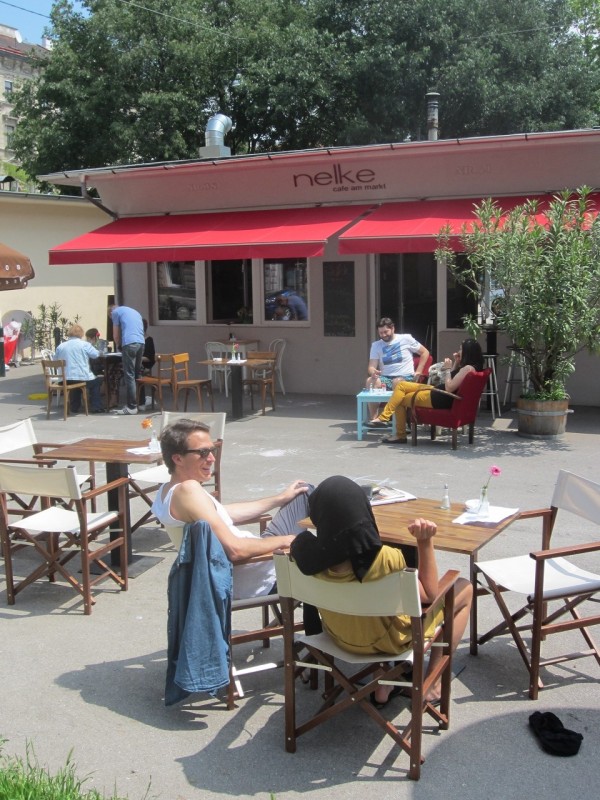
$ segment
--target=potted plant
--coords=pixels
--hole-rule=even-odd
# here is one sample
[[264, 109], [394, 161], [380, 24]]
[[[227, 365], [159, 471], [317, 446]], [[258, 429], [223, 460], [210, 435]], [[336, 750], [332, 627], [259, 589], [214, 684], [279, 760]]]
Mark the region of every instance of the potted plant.
[[569, 398], [565, 386], [568, 376], [575, 370], [575, 354], [585, 349], [597, 352], [600, 348], [600, 222], [591, 209], [590, 188], [584, 187], [574, 193], [566, 191], [556, 196], [542, 209], [536, 200], [529, 200], [505, 214], [497, 203], [488, 198], [475, 208], [473, 224], [463, 226], [459, 239], [467, 257], [459, 259], [450, 245], [450, 230], [443, 230], [440, 235], [438, 257], [444, 257], [455, 276], [479, 298], [485, 297], [497, 316], [498, 329], [504, 331], [524, 358], [531, 390], [518, 400], [519, 434], [527, 436], [555, 436], [564, 433]]

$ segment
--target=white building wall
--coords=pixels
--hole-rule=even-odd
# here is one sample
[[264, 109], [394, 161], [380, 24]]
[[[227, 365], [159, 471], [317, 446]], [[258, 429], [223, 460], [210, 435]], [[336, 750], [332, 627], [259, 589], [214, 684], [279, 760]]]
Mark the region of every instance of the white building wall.
[[107, 296], [113, 293], [113, 264], [58, 267], [48, 265], [48, 250], [58, 244], [107, 223], [108, 216], [84, 199], [42, 195], [30, 195], [0, 191], [0, 241], [28, 256], [32, 262], [36, 274], [34, 280], [23, 290], [0, 293], [0, 315], [4, 321], [22, 317], [23, 313], [29, 311], [36, 313], [40, 304], [59, 303], [66, 318], [71, 319], [78, 315], [84, 329], [95, 326], [105, 334], [107, 322]]

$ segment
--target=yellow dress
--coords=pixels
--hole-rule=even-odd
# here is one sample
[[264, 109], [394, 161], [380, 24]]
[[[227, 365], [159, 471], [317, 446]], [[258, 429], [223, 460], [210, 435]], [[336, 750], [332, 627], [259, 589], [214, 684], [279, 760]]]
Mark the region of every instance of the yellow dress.
[[[390, 654], [400, 653], [408, 647], [411, 640], [410, 617], [406, 615], [391, 617], [360, 617], [319, 609], [325, 629], [341, 648], [357, 654], [371, 654], [375, 653]], [[362, 582], [377, 580], [391, 573], [405, 569], [406, 564], [401, 550], [383, 545]], [[356, 581], [354, 572], [350, 569], [346, 572], [335, 572], [328, 570], [317, 574], [320, 579], [342, 583]], [[444, 617], [441, 609], [431, 618], [426, 620], [426, 638], [431, 636]]]

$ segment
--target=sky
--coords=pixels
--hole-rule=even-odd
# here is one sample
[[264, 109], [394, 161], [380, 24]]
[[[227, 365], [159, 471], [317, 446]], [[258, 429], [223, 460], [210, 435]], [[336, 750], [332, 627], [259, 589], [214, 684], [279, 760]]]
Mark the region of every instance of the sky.
[[49, 25], [49, 16], [54, 0], [0, 0], [0, 23], [18, 29], [24, 41], [35, 44], [41, 44], [44, 27]]

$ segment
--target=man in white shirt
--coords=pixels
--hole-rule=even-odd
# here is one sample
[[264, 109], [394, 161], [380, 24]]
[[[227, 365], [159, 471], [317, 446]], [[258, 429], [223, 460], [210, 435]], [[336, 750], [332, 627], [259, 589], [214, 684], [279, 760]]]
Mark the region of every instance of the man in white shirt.
[[[296, 522], [308, 515], [308, 494], [313, 488], [304, 481], [297, 480], [277, 495], [251, 501], [230, 504], [225, 507], [204, 489], [202, 484], [211, 478], [215, 449], [206, 424], [184, 418], [162, 430], [160, 439], [162, 454], [171, 477], [170, 481], [159, 489], [152, 507], [153, 512], [162, 524], [169, 527], [183, 527], [187, 524], [202, 520], [208, 523], [219, 540], [227, 556], [234, 565], [233, 578], [234, 599], [246, 598], [268, 594], [276, 581], [272, 559], [248, 564], [240, 563], [256, 556], [270, 555], [277, 549], [289, 547], [296, 534], [303, 530]], [[280, 508], [261, 536], [241, 530], [236, 526], [253, 520], [275, 508]]]
[[[377, 327], [379, 339], [371, 344], [366, 387], [383, 388], [391, 391], [399, 381], [412, 381], [419, 382], [423, 375], [430, 352], [410, 334], [395, 334], [395, 324], [390, 318], [384, 317], [378, 321]], [[371, 419], [375, 415], [377, 406], [369, 405], [369, 411]], [[413, 358], [414, 354], [419, 356], [419, 362], [415, 371]]]
[[[95, 376], [90, 367], [90, 359], [97, 359], [100, 355], [99, 351], [83, 338], [84, 334], [83, 328], [77, 324], [73, 324], [67, 332], [68, 339], [56, 348], [55, 359], [65, 361], [65, 375], [68, 383], [77, 383], [85, 381], [87, 388], [92, 413], [103, 413], [105, 409], [103, 407], [100, 393], [100, 389], [103, 378]], [[81, 390], [69, 391], [70, 413], [76, 413], [80, 411], [82, 398]]]

